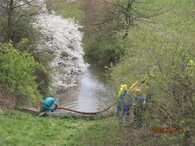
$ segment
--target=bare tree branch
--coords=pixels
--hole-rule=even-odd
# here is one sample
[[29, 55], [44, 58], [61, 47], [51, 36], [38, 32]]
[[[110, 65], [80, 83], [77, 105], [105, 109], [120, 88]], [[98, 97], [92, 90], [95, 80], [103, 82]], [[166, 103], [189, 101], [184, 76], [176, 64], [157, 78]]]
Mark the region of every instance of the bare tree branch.
[[12, 8], [16, 8], [21, 7], [27, 5], [28, 5], [34, 1], [35, 0], [30, 0], [32, 1], [27, 1], [23, 4], [19, 5], [17, 5], [14, 7]]

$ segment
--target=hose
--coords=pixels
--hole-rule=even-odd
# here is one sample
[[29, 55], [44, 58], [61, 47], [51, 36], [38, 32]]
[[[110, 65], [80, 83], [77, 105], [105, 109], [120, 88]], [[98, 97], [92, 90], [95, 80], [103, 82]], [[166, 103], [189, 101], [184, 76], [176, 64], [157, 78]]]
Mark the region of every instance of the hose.
[[85, 112], [72, 109], [71, 109], [64, 107], [57, 107], [57, 109], [60, 109], [69, 111], [81, 114], [85, 114], [92, 115], [99, 114], [108, 110], [113, 107], [116, 103], [115, 103], [110, 106], [102, 110], [95, 112]]

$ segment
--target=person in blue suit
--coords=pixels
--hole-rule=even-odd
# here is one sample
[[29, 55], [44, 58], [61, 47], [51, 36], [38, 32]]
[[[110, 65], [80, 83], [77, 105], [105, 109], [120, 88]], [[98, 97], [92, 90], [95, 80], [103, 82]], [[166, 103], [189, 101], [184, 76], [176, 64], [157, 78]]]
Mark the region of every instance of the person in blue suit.
[[57, 109], [58, 105], [58, 103], [54, 97], [50, 96], [46, 98], [45, 98], [41, 105], [40, 110], [40, 112], [52, 112]]
[[128, 122], [130, 115], [130, 111], [129, 111], [132, 105], [132, 99], [129, 94], [128, 91], [128, 86], [126, 84], [122, 84], [120, 87], [120, 89], [118, 95], [119, 99], [118, 97], [117, 108], [117, 114], [119, 122], [119, 125], [122, 126], [123, 124], [123, 119], [125, 119], [127, 125], [128, 123]]

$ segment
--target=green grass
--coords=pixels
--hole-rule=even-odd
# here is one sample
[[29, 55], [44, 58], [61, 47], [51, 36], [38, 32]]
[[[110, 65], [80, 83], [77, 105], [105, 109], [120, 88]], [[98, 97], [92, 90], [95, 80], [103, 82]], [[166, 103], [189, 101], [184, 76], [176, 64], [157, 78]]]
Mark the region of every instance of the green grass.
[[81, 22], [83, 20], [84, 14], [83, 9], [82, 11], [78, 2], [74, 2], [68, 3], [66, 1], [62, 0], [54, 0], [56, 1], [51, 0], [47, 0], [47, 5], [48, 7], [53, 9], [57, 14], [63, 16], [65, 18], [74, 18], [76, 21]]
[[[102, 120], [92, 120], [86, 119], [86, 120], [79, 118], [80, 119], [65, 118], [39, 117], [18, 111], [12, 110], [8, 110], [1, 114], [0, 115], [0, 145], [5, 146], [3, 145], [10, 146], [28, 146], [26, 145], [35, 146], [39, 145], [56, 146], [79, 146], [104, 145], [104, 144], [108, 145], [115, 142], [116, 138], [116, 130], [114, 125], [110, 124], [110, 120], [114, 117], [108, 120], [107, 118]], [[112, 122], [115, 123], [117, 122]]]
[[171, 0], [173, 1], [164, 0], [162, 4], [162, 1], [158, 0], [158, 6], [159, 8], [162, 7], [164, 12], [160, 15], [151, 19], [151, 20], [157, 24], [159, 24], [166, 29], [170, 31], [175, 31], [184, 35], [191, 35], [191, 37], [193, 36], [192, 32], [190, 32], [195, 30], [194, 16], [195, 18], [194, 11], [195, 2], [191, 0]]

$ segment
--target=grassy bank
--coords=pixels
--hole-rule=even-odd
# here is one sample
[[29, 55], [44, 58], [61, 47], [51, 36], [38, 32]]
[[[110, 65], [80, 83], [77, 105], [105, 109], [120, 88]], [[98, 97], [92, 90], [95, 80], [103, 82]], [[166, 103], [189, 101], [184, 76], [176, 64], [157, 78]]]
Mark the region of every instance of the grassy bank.
[[[8, 110], [0, 113], [0, 145], [4, 146], [35, 146], [39, 145], [60, 146], [109, 146], [128, 145], [135, 146], [139, 145], [156, 146], [175, 145], [179, 146], [188, 145], [194, 145], [195, 141], [194, 136], [194, 84], [194, 66], [189, 64], [187, 70], [181, 70], [185, 62], [182, 58], [194, 61], [194, 32], [195, 28], [194, 17], [194, 9], [195, 3], [191, 0], [188, 1], [184, 0], [165, 1], [159, 0], [157, 6], [165, 8], [166, 12], [161, 15], [148, 19], [152, 22], [147, 25], [143, 24], [139, 26], [133, 27], [129, 30], [129, 36], [126, 42], [128, 47], [126, 56], [124, 56], [122, 63], [119, 63], [111, 69], [112, 83], [118, 87], [121, 81], [131, 85], [138, 79], [143, 79], [147, 73], [151, 79], [147, 79], [151, 87], [151, 104], [148, 111], [144, 114], [145, 121], [145, 125], [142, 129], [133, 131], [132, 126], [125, 129], [119, 130], [117, 120], [114, 116], [103, 119], [96, 120], [73, 117], [67, 118], [61, 117], [38, 117], [18, 111], [12, 110]], [[70, 10], [65, 2], [61, 0], [56, 1], [56, 7], [62, 7], [56, 14], [60, 14], [67, 18], [74, 16], [81, 19], [77, 3], [70, 3]], [[153, 128], [172, 128], [178, 126], [184, 129], [184, 133], [163, 133], [151, 134]]]
[[83, 10], [80, 9], [80, 6], [78, 2], [67, 2], [63, 0], [54, 0], [56, 1], [50, 0], [46, 0], [47, 5], [48, 9], [54, 10], [56, 13], [57, 14], [62, 16], [67, 19], [67, 18], [71, 18], [75, 20], [76, 21], [82, 22], [81, 21], [83, 20], [84, 14]]
[[28, 146], [26, 145], [35, 146], [39, 145], [56, 146], [85, 146], [90, 145], [88, 146], [95, 145], [113, 145], [117, 142], [116, 139], [117, 135], [115, 135], [116, 129], [110, 127], [117, 126], [114, 119], [112, 124], [108, 121], [113, 120], [114, 117], [111, 117], [111, 119], [95, 120], [70, 118], [66, 118], [38, 117], [25, 113], [19, 111], [11, 110], [7, 110], [0, 114], [0, 145], [21, 146]]

